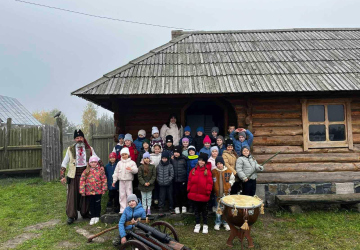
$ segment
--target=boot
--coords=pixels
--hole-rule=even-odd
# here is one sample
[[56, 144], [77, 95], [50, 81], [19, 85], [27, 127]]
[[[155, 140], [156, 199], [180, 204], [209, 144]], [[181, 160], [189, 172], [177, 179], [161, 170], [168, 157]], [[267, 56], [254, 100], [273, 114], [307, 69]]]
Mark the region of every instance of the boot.
[[151, 215], [151, 211], [149, 206], [147, 210], [147, 215]]

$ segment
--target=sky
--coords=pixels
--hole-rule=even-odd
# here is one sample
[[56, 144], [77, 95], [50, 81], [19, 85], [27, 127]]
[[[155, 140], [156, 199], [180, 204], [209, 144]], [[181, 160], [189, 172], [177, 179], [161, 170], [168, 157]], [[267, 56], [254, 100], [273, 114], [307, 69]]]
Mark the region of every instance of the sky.
[[[117, 0], [27, 0], [30, 2], [106, 17], [174, 27], [176, 28], [163, 28], [102, 19], [32, 5], [11, 0], [0, 0], [0, 95], [17, 98], [30, 112], [57, 109], [61, 110], [72, 123], [80, 124], [82, 112], [87, 102], [79, 97], [71, 96], [71, 92], [88, 84], [115, 69], [171, 40], [171, 30], [178, 28], [198, 30], [237, 30], [260, 29], [305, 28], [359, 28], [360, 20], [359, 14], [360, 0], [240, 0], [183, 0], [179, 1], [159, 0], [146, 1], [142, 0], [123, 1]], [[99, 114], [112, 113], [98, 107]]]

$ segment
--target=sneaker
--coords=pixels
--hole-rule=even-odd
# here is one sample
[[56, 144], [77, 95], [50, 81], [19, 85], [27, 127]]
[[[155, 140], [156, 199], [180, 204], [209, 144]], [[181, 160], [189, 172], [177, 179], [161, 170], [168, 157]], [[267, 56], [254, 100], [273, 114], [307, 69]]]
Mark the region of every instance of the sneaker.
[[225, 224], [224, 227], [226, 231], [230, 231], [230, 228], [228, 224]]
[[200, 231], [201, 225], [200, 224], [196, 224], [195, 228], [194, 229], [194, 233], [199, 233]]
[[214, 226], [214, 230], [215, 230], [219, 231], [220, 229], [220, 225], [215, 224], [217, 225]]
[[180, 208], [178, 207], [175, 208], [175, 213], [178, 214], [180, 214]]
[[93, 219], [92, 217], [89, 224], [91, 225], [94, 225], [95, 221], [95, 217]]
[[67, 221], [68, 226], [69, 225], [73, 223], [74, 221], [74, 219], [72, 218], [68, 218]]
[[151, 215], [151, 211], [149, 207], [147, 210], [147, 215]]
[[97, 218], [94, 218], [94, 223], [92, 224], [97, 224], [99, 221], [99, 217], [95, 217]]
[[184, 205], [182, 208], [182, 213], [186, 213], [187, 211], [187, 209]]
[[203, 231], [202, 232], [203, 234], [207, 234], [208, 232], [208, 225], [203, 225]]

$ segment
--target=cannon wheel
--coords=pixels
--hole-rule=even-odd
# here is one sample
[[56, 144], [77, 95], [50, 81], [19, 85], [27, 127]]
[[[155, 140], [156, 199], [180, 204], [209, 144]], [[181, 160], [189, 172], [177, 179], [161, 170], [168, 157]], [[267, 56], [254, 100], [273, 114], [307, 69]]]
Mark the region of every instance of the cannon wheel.
[[178, 242], [179, 242], [179, 238], [177, 233], [176, 232], [175, 228], [170, 224], [164, 221], [158, 221], [151, 224], [151, 227], [153, 227], [161, 232], [166, 234], [170, 236], [170, 237], [174, 239]]
[[133, 249], [146, 250], [150, 250], [150, 248], [143, 243], [139, 241], [135, 240], [130, 240], [125, 243], [126, 244], [121, 244], [119, 248], [120, 250], [127, 249]]

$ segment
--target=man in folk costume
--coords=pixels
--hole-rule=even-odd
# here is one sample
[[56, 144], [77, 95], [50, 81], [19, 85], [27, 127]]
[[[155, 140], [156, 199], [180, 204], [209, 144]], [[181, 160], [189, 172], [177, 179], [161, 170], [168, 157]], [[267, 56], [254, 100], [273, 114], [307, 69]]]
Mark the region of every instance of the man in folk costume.
[[[61, 181], [63, 185], [68, 184], [67, 189], [67, 196], [66, 213], [68, 218], [67, 223], [72, 224], [78, 217], [78, 210], [80, 213], [83, 218], [88, 217], [89, 209], [89, 203], [88, 196], [82, 196], [79, 192], [79, 186], [81, 174], [85, 170], [89, 160], [90, 156], [97, 156], [94, 151], [92, 147], [90, 147], [84, 136], [83, 132], [79, 129], [80, 130], [75, 130], [74, 135], [75, 144], [67, 148], [66, 154], [61, 166], [60, 175]], [[69, 165], [68, 172], [66, 178], [65, 175], [67, 165]]]

